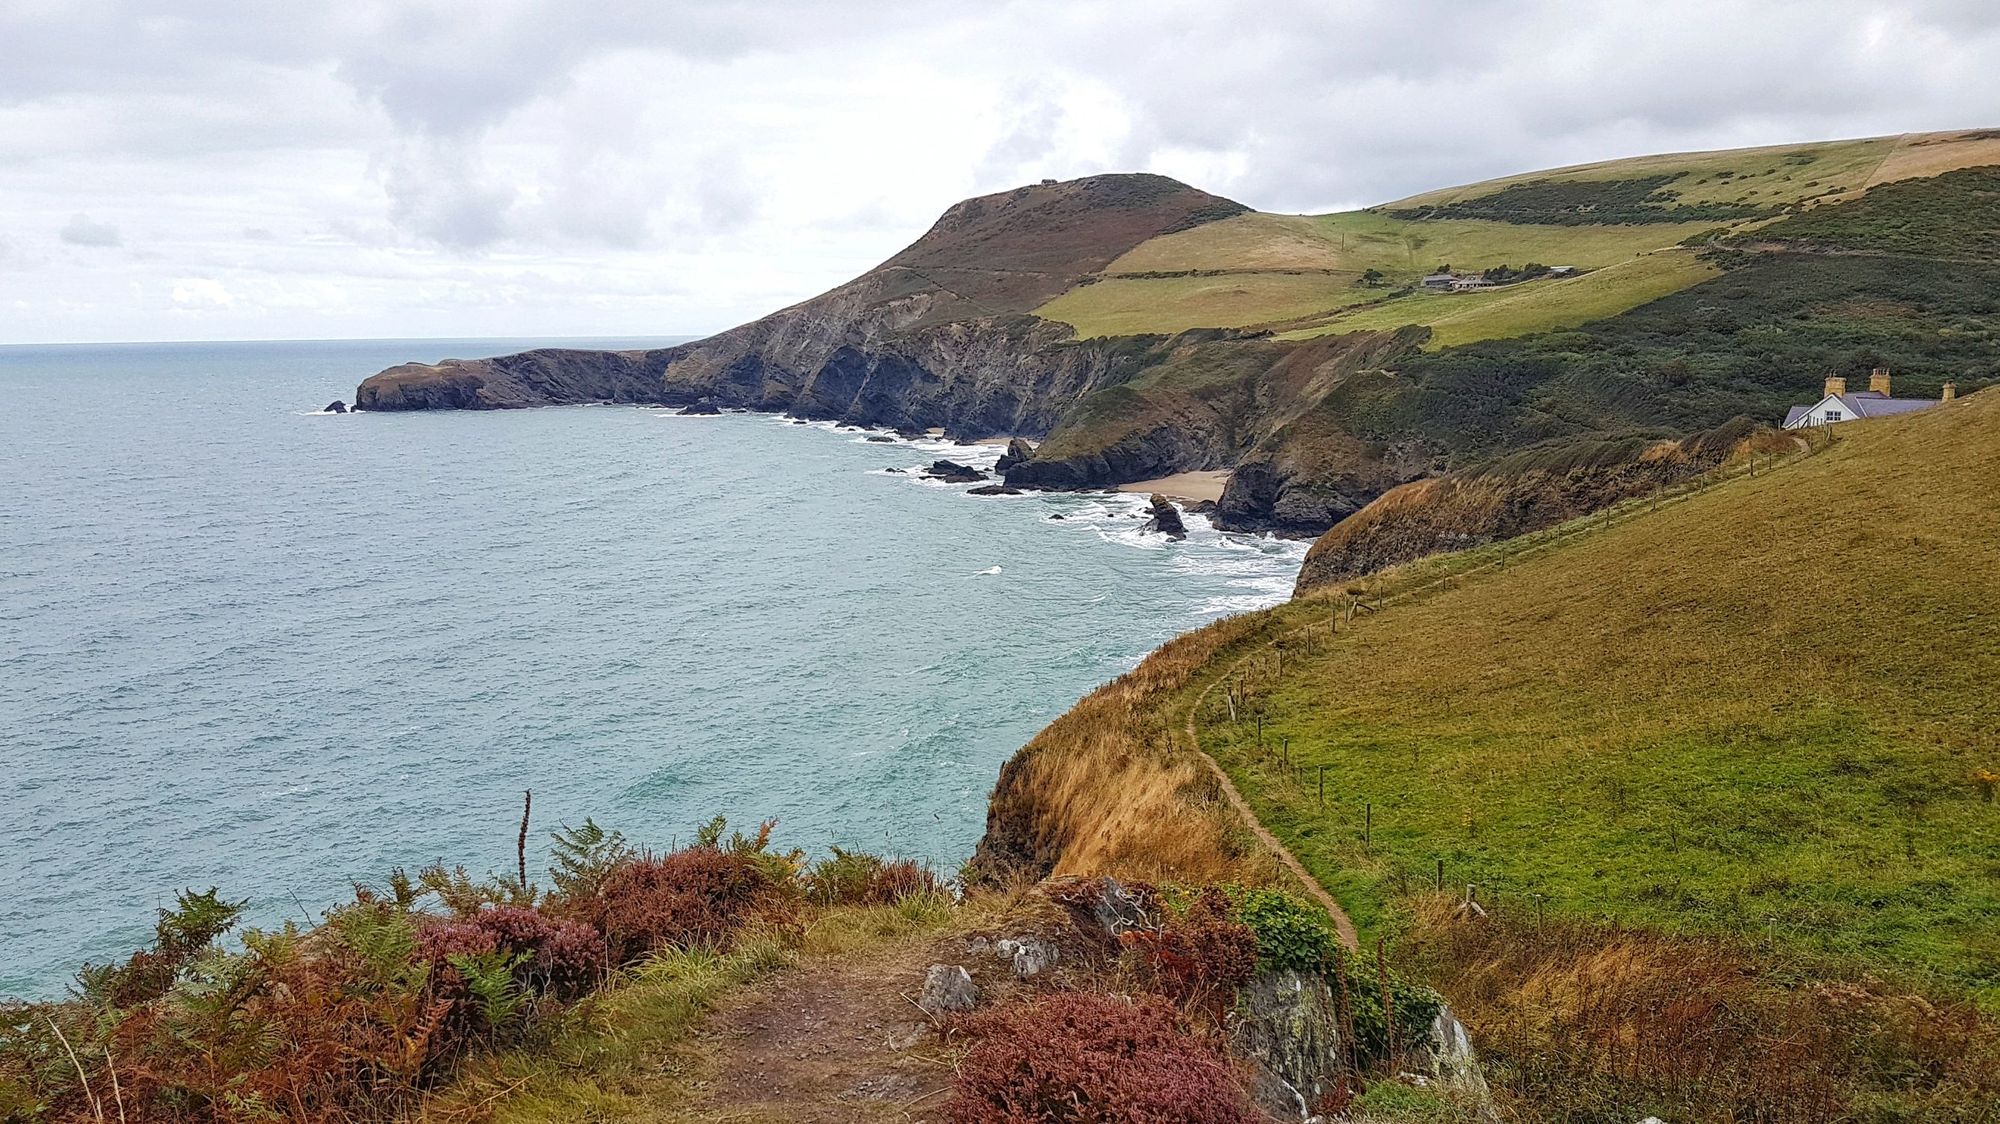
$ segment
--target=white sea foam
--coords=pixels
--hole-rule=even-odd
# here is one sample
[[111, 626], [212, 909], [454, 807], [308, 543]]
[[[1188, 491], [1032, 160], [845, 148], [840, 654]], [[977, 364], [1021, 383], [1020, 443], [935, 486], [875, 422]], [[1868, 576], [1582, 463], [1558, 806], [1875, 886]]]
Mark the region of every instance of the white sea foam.
[[1003, 570], [1001, 566], [996, 565], [976, 572], [975, 576], [989, 576], [1002, 574]]

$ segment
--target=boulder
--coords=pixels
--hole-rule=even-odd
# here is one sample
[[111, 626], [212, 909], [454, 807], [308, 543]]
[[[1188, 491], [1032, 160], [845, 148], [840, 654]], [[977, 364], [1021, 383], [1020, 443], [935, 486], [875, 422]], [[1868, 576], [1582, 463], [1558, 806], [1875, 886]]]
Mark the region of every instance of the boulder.
[[1261, 974], [1239, 991], [1233, 1050], [1253, 1063], [1252, 1091], [1262, 1107], [1282, 1119], [1305, 1120], [1312, 1118], [1311, 1107], [1334, 1089], [1343, 1068], [1337, 1001], [1319, 975], [1286, 970]]
[[1059, 958], [1059, 951], [1052, 942], [1033, 936], [1025, 936], [1018, 939], [1000, 939], [993, 944], [993, 952], [997, 959], [1010, 963], [1015, 978], [1028, 979], [1046, 972], [1055, 965]]
[[985, 496], [1018, 495], [1023, 494], [1022, 490], [1002, 484], [988, 484], [973, 488], [968, 491], [968, 495]]
[[891, 444], [895, 443], [896, 438], [888, 435], [878, 434], [871, 434], [866, 437], [866, 441], [872, 443], [880, 443]]
[[973, 467], [948, 460], [939, 459], [922, 472], [924, 476], [948, 483], [974, 483], [988, 479], [987, 474]]
[[1192, 503], [1186, 504], [1182, 507], [1183, 514], [1197, 514], [1207, 516], [1211, 516], [1219, 511], [1219, 504], [1212, 500], [1203, 500]]
[[1003, 474], [1015, 466], [1029, 460], [1033, 454], [1033, 449], [1024, 439], [1016, 437], [1009, 440], [1005, 451], [995, 464], [995, 471]]
[[344, 414], [349, 412], [343, 401], [336, 399], [327, 405], [323, 412], [333, 414]]
[[1171, 539], [1185, 539], [1187, 532], [1178, 510], [1164, 495], [1154, 494], [1151, 498], [1150, 518], [1142, 528], [1143, 531], [1160, 533]]
[[926, 1013], [935, 1016], [949, 1012], [960, 1012], [972, 1009], [978, 1001], [979, 991], [967, 970], [960, 965], [934, 964], [928, 969], [918, 1003]]
[[1449, 1008], [1441, 1005], [1430, 1030], [1430, 1045], [1411, 1059], [1413, 1067], [1437, 1086], [1450, 1091], [1460, 1099], [1486, 1110], [1483, 1115], [1490, 1116], [1491, 1094], [1467, 1031]]
[[682, 408], [678, 413], [684, 416], [709, 416], [718, 415], [722, 412], [719, 406], [711, 399], [703, 398]]

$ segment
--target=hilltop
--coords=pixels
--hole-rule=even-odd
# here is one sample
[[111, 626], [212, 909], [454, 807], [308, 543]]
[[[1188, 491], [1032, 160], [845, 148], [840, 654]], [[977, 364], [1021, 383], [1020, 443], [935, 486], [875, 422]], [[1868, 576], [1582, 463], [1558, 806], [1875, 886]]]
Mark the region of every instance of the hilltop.
[[[1803, 1074], [1824, 1068], [1826, 1120], [1865, 1101], [1910, 1112], [1947, 1079], [1914, 1047], [1896, 1063], [1912, 1076], [1900, 1103], [1824, 1053], [1849, 1035], [1891, 1034], [1892, 1016], [1867, 995], [1922, 1011], [1952, 995], [1996, 1010], [2000, 855], [2000, 695], [2000, 512], [1990, 494], [2000, 466], [2000, 398], [1992, 392], [1896, 420], [1833, 428], [1813, 443], [1504, 543], [1397, 567], [1183, 636], [1049, 726], [1002, 771], [980, 860], [994, 871], [1115, 870], [1138, 878], [1217, 877], [1264, 860], [1196, 752], [1212, 754], [1258, 818], [1371, 936], [1396, 937], [1452, 1002], [1505, 1083], [1556, 1111], [1712, 1113], [1732, 1104], [1792, 1104]], [[1725, 1045], [1747, 1018], [1769, 1036], [1731, 1061]], [[1767, 1001], [1805, 1021], [1785, 1032], [1750, 1011]], [[1658, 1042], [1658, 1052], [1619, 1061], [1630, 1041]], [[1470, 899], [1488, 923], [1467, 926]]]
[[1769, 424], [1824, 376], [1888, 365], [1922, 388], [1953, 377], [1968, 391], [1992, 376], [1996, 354], [1985, 294], [2000, 283], [1994, 248], [2000, 201], [1986, 186], [2000, 160], [2000, 131], [1968, 131], [1637, 158], [1514, 176], [1333, 215], [1272, 215], [1156, 175], [1110, 175], [1023, 187], [955, 204], [915, 243], [843, 287], [697, 343], [647, 352], [556, 351], [393, 368], [363, 382], [355, 399], [362, 409], [491, 408], [585, 401], [713, 404], [910, 430], [941, 426], [958, 438], [1016, 435], [1045, 439], [1033, 457], [1008, 472], [1017, 487], [1110, 487], [1200, 469], [1232, 472], [1215, 518], [1225, 527], [1315, 536], [1401, 484], [1482, 467], [1524, 449], [1591, 464], [1608, 444], [1684, 439], [1743, 417]]

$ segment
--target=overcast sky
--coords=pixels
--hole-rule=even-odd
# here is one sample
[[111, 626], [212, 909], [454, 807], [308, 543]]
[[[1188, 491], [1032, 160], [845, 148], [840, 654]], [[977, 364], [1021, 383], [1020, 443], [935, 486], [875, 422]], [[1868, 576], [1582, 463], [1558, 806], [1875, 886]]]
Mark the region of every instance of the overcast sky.
[[210, 0], [0, 0], [0, 341], [704, 333], [824, 290], [894, 253], [956, 199], [1039, 179], [1120, 170], [1158, 171], [1266, 210], [1319, 212], [1504, 173], [1631, 154], [2000, 124], [2000, 5], [1991, 0], [1770, 2], [1447, 0], [1267, 3], [1062, 0], [949, 4], [916, 0], [353, 0], [328, 5]]

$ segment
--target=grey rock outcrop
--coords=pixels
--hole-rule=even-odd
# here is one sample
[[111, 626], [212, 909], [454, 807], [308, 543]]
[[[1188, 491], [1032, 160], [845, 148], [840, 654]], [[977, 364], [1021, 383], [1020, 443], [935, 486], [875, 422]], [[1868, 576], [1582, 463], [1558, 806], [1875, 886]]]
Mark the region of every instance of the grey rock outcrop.
[[1009, 440], [1005, 452], [996, 460], [995, 471], [1004, 474], [1017, 465], [1025, 463], [1032, 458], [1034, 450], [1023, 438], [1016, 437]]
[[918, 1004], [926, 1013], [935, 1016], [946, 1013], [971, 1010], [978, 1002], [979, 990], [966, 968], [957, 965], [935, 964], [928, 969]]
[[1337, 1002], [1322, 978], [1291, 970], [1260, 974], [1239, 992], [1233, 1045], [1236, 1053], [1250, 1060], [1256, 1070], [1252, 1090], [1262, 1107], [1284, 1119], [1305, 1120], [1312, 1118], [1311, 1107], [1334, 1088], [1342, 1068]]
[[948, 483], [973, 483], [989, 479], [985, 473], [974, 467], [940, 458], [921, 473], [926, 477]]

